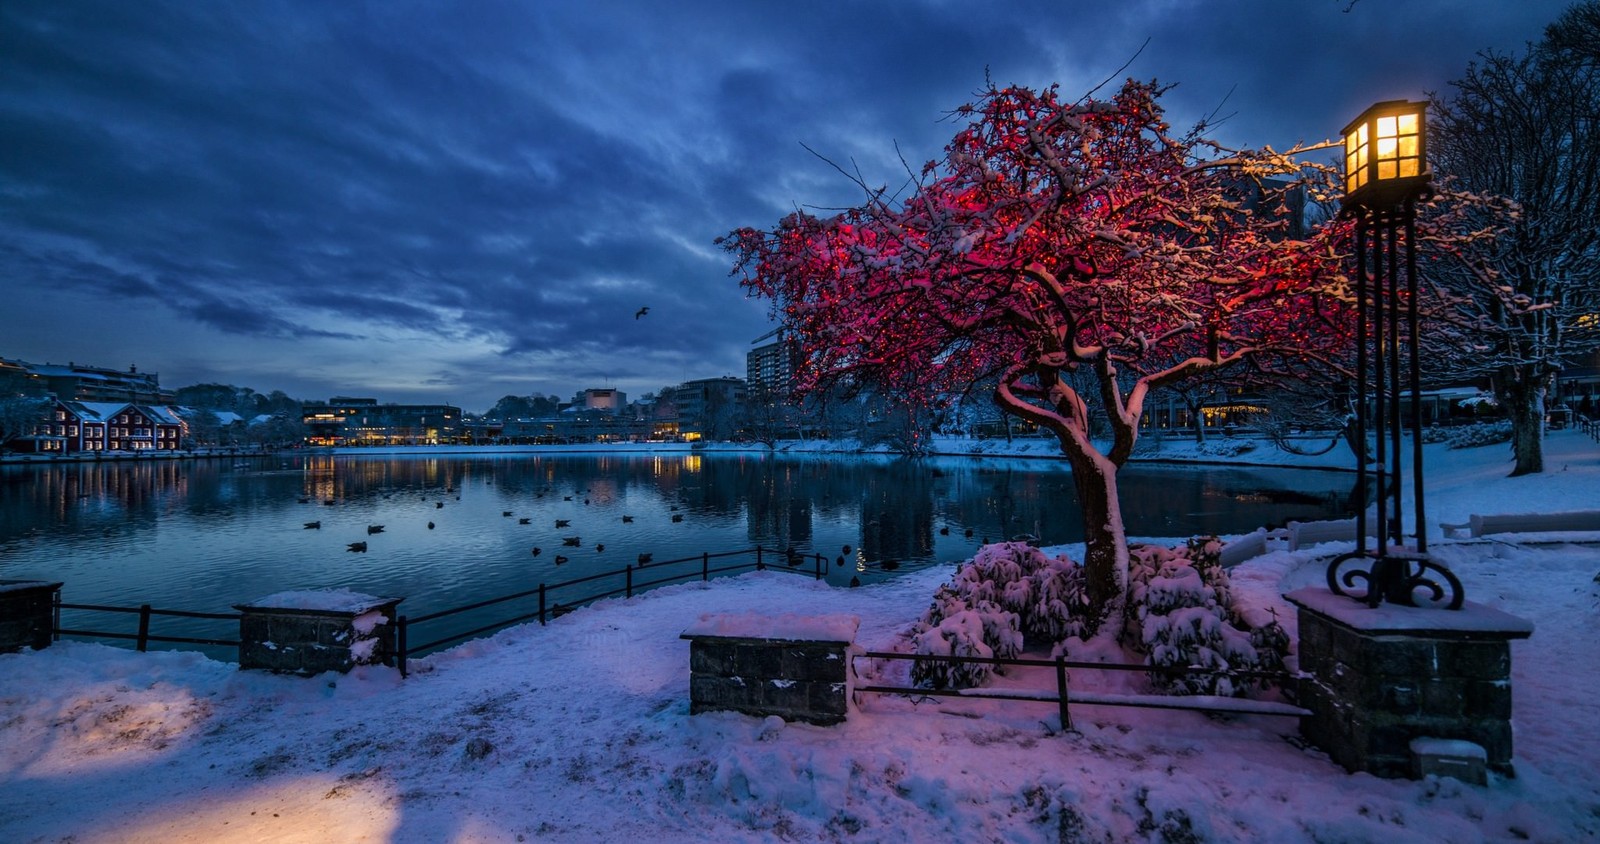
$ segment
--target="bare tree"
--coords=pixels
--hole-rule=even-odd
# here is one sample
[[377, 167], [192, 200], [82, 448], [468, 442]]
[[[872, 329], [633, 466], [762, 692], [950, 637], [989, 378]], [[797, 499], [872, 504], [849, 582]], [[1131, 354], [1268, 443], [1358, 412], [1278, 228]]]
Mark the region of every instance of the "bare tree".
[[[1457, 243], [1449, 246], [1456, 259], [1426, 262], [1423, 273], [1455, 300], [1459, 346], [1471, 350], [1471, 356], [1454, 362], [1462, 372], [1491, 375], [1496, 396], [1513, 423], [1514, 475], [1542, 472], [1545, 404], [1557, 374], [1580, 355], [1600, 345], [1600, 329], [1592, 318], [1600, 298], [1600, 83], [1593, 60], [1548, 41], [1519, 56], [1485, 53], [1454, 83], [1451, 94], [1433, 96], [1430, 147], [1433, 164], [1457, 197], [1483, 200], [1461, 207], [1499, 216], [1497, 238], [1472, 242], [1464, 252]], [[1595, 2], [1576, 7], [1559, 25], [1574, 33], [1582, 21], [1594, 22]], [[1515, 204], [1497, 210], [1496, 198]]]

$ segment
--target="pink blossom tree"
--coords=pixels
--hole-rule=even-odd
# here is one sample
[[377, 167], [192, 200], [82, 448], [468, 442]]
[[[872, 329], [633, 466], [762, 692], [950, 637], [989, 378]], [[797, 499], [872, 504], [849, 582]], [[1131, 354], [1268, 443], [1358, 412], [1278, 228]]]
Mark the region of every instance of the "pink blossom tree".
[[[804, 394], [847, 383], [900, 390], [909, 404], [932, 405], [988, 378], [998, 407], [1052, 432], [1071, 468], [1088, 538], [1085, 563], [1090, 600], [1102, 612], [1123, 595], [1129, 557], [1117, 492], [1117, 473], [1132, 454], [1149, 392], [1227, 367], [1285, 377], [1350, 345], [1339, 253], [1324, 240], [1296, 238], [1283, 194], [1267, 178], [1297, 171], [1287, 152], [1227, 149], [1205, 138], [1205, 126], [1179, 135], [1164, 120], [1156, 84], [1130, 81], [1109, 99], [1063, 100], [1056, 91], [990, 87], [956, 113], [969, 121], [902, 199], [868, 186], [863, 204], [825, 218], [797, 211], [769, 230], [740, 228], [719, 241], [733, 254], [743, 287], [774, 302], [775, 314], [803, 343], [795, 386]], [[1090, 436], [1093, 415], [1110, 435], [1097, 441]]]

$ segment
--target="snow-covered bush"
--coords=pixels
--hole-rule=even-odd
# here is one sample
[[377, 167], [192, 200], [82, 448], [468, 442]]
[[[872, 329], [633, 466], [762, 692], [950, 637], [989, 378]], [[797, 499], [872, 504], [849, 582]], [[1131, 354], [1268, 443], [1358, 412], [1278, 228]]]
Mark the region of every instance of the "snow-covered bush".
[[[1023, 541], [984, 545], [972, 559], [958, 569], [951, 582], [940, 587], [928, 611], [912, 629], [912, 648], [916, 654], [1012, 658], [1021, 653], [1025, 636], [1041, 641], [1055, 642], [1083, 631], [1082, 615], [1088, 606], [1081, 567], [1064, 558], [1051, 558]], [[961, 688], [984, 684], [995, 671], [994, 665], [915, 662], [911, 679], [937, 688], [952, 687]]]
[[[1147, 664], [1158, 667], [1189, 667], [1220, 670], [1280, 670], [1288, 649], [1287, 637], [1275, 621], [1260, 629], [1252, 629], [1232, 608], [1228, 577], [1220, 562], [1221, 542], [1210, 537], [1191, 540], [1186, 547], [1130, 546], [1129, 593], [1124, 615], [1123, 642], [1146, 655]], [[1242, 695], [1252, 684], [1213, 674], [1172, 674], [1156, 671], [1151, 676], [1158, 683], [1180, 694]]]
[[1199, 453], [1207, 455], [1227, 458], [1235, 457], [1254, 450], [1256, 446], [1255, 442], [1250, 440], [1234, 439], [1217, 440], [1212, 438], [1198, 448]]
[[[1509, 442], [1511, 437], [1511, 423], [1507, 421], [1494, 421], [1441, 429], [1435, 428], [1425, 431], [1424, 442], [1445, 442], [1450, 449], [1465, 449]], [[1442, 436], [1437, 440], [1430, 437], [1432, 431], [1442, 431]]]

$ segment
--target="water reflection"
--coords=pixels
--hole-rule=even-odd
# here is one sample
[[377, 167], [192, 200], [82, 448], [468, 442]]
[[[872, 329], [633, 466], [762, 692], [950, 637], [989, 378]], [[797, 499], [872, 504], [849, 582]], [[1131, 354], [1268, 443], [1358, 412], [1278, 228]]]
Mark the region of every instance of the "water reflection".
[[[627, 456], [329, 457], [117, 462], [0, 467], [0, 578], [61, 579], [68, 602], [216, 611], [284, 589], [340, 587], [407, 599], [403, 609], [414, 615], [625, 566], [647, 552], [659, 561], [757, 545], [839, 557], [847, 545], [875, 576], [889, 560], [904, 569], [969, 557], [978, 543], [1028, 533], [1052, 543], [1082, 542], [1082, 528], [1070, 474], [1058, 461], [951, 458], [924, 460], [676, 454]], [[1344, 473], [1243, 469], [1132, 467], [1120, 479], [1129, 535], [1181, 537], [1202, 533], [1241, 533], [1262, 525], [1346, 515], [1352, 476]], [[854, 564], [828, 575], [842, 586], [856, 573]], [[366, 554], [345, 550], [354, 541], [368, 541]], [[581, 537], [580, 547], [563, 547], [566, 536]], [[569, 562], [557, 566], [558, 547]]]

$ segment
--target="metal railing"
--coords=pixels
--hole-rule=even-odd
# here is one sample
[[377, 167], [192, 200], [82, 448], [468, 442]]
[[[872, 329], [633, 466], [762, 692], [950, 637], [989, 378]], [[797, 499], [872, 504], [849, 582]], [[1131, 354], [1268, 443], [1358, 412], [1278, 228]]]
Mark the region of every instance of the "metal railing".
[[1589, 419], [1579, 416], [1577, 419], [1577, 424], [1581, 431], [1597, 442], [1600, 442], [1600, 420], [1594, 419]]
[[[119, 607], [89, 604], [64, 603], [60, 599], [60, 592], [54, 594], [52, 633], [56, 640], [63, 635], [80, 636], [90, 638], [134, 641], [136, 649], [141, 652], [147, 651], [150, 642], [238, 647], [239, 639], [200, 638], [187, 636], [159, 635], [151, 632], [152, 619], [157, 617], [220, 620], [233, 621], [236, 625], [242, 615], [238, 613], [214, 613], [159, 609], [143, 604], [138, 607]], [[61, 610], [71, 610], [130, 615], [138, 615], [136, 632], [63, 628], [61, 622]]]
[[1193, 667], [1068, 661], [1063, 658], [1039, 659], [954, 656], [868, 651], [854, 654], [852, 659], [872, 659], [961, 664], [1054, 668], [1055, 689], [1019, 688], [934, 688], [857, 683], [852, 687], [855, 692], [903, 695], [913, 697], [943, 697], [1009, 700], [1057, 703], [1062, 730], [1072, 730], [1070, 704], [1183, 710], [1216, 713], [1228, 713], [1303, 717], [1311, 714], [1310, 710], [1288, 703], [1211, 695], [1121, 694], [1090, 692], [1073, 693], [1069, 686], [1069, 672], [1075, 670], [1128, 671], [1165, 676], [1207, 676], [1272, 682], [1288, 689], [1296, 677], [1286, 672], [1210, 669]]
[[[616, 596], [631, 598], [636, 593], [656, 587], [695, 580], [707, 581], [714, 575], [769, 569], [809, 575], [820, 581], [829, 571], [829, 560], [821, 554], [803, 554], [760, 548], [714, 553], [636, 565], [553, 583], [542, 583], [532, 589], [413, 617], [402, 615], [397, 618], [397, 660], [402, 677], [408, 673], [408, 660], [450, 644], [537, 619], [541, 626], [581, 605]], [[509, 616], [469, 629], [450, 633], [421, 644], [411, 644], [413, 627], [499, 606], [520, 606], [515, 602], [525, 602]], [[574, 587], [601, 584], [596, 592], [573, 594]], [[741, 557], [742, 562], [712, 566], [713, 561], [722, 561]]]

